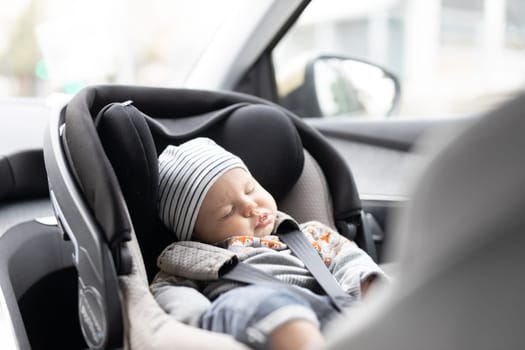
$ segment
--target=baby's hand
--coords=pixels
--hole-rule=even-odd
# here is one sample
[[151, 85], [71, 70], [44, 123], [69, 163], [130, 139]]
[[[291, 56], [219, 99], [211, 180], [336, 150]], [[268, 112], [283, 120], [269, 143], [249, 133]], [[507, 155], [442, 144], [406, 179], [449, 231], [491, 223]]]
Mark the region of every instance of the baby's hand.
[[369, 289], [372, 284], [376, 279], [376, 275], [372, 275], [368, 277], [363, 281], [361, 283], [361, 294], [363, 298], [367, 293]]

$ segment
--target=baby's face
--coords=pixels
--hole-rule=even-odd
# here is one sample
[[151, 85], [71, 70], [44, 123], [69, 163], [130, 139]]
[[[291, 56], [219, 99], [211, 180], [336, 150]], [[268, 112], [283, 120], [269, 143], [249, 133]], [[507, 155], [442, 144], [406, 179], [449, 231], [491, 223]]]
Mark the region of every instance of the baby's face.
[[275, 222], [277, 207], [275, 200], [251, 175], [241, 168], [234, 168], [221, 175], [207, 193], [198, 214], [193, 236], [196, 240], [207, 243], [215, 243], [232, 236], [243, 235], [261, 237], [271, 234]]

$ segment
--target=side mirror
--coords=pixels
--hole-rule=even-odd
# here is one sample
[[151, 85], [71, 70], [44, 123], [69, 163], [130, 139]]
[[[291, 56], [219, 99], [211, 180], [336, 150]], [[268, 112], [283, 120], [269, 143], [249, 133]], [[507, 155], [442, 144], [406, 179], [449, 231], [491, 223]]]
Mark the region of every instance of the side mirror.
[[382, 117], [391, 115], [397, 108], [400, 97], [400, 84], [396, 76], [380, 66], [361, 60], [337, 56], [320, 56], [311, 60], [304, 66], [302, 79], [296, 80], [297, 84], [286, 93], [281, 95], [281, 103], [289, 109], [304, 117], [360, 116]]

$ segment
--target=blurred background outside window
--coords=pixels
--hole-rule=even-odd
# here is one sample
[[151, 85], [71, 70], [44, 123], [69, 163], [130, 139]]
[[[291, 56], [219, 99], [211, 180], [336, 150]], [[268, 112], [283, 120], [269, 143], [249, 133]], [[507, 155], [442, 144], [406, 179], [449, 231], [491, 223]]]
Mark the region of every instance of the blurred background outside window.
[[171, 86], [179, 85], [207, 45], [226, 15], [242, 0], [147, 0], [0, 0], [0, 97], [13, 96], [46, 96], [54, 92], [74, 93], [87, 84], [114, 83]]
[[397, 114], [407, 116], [447, 116], [484, 111], [494, 104], [510, 97], [525, 88], [525, 0], [372, 0], [364, 2], [353, 2], [342, 0], [324, 0], [311, 3], [293, 29], [277, 47], [274, 53], [277, 80], [287, 76], [289, 70], [300, 65], [299, 61], [327, 53], [363, 59], [379, 64], [394, 73], [400, 78], [402, 90], [401, 104]]

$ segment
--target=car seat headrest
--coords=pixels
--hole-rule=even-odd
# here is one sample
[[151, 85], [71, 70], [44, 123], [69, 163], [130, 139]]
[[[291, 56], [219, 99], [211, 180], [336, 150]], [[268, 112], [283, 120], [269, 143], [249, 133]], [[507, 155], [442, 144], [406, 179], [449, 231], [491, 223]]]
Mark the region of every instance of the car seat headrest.
[[[129, 239], [129, 220], [127, 210], [120, 203], [121, 192], [117, 185], [118, 181], [105, 154], [94, 127], [93, 119], [108, 103], [130, 100], [144, 114], [151, 131], [158, 155], [169, 143], [178, 144], [196, 136], [207, 136], [244, 159], [258, 180], [280, 201], [300, 175], [303, 160], [301, 152], [293, 153], [294, 147], [285, 146], [288, 142], [299, 146], [298, 140], [320, 165], [332, 195], [334, 216], [338, 229], [344, 231], [348, 222], [359, 216], [361, 206], [358, 193], [350, 171], [342, 158], [328, 143], [319, 132], [286, 110], [267, 101], [239, 93], [127, 86], [96, 86], [82, 90], [69, 102], [65, 111], [64, 147], [71, 165], [71, 170], [81, 188], [94, 215], [103, 230], [108, 242], [115, 242]], [[227, 136], [229, 127], [224, 128], [225, 123], [231, 124], [230, 120], [236, 119], [238, 114], [253, 120], [239, 127], [245, 135], [254, 139], [250, 148], [234, 141], [237, 135]], [[264, 165], [269, 155], [279, 158], [272, 170]], [[287, 117], [277, 123], [272, 121], [279, 113]], [[288, 175], [274, 182], [277, 172]], [[291, 159], [284, 155], [283, 151], [289, 152]], [[256, 141], [264, 138], [266, 143]], [[293, 135], [285, 136], [291, 130]], [[298, 171], [289, 171], [291, 167]], [[257, 156], [251, 158], [252, 153]]]

